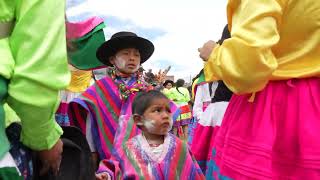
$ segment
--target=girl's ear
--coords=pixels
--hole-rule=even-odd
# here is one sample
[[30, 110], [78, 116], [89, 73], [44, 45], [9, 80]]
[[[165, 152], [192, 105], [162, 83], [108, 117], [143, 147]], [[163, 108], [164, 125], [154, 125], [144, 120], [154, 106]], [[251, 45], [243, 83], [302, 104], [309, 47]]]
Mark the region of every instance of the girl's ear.
[[141, 115], [135, 114], [133, 114], [133, 119], [137, 126], [143, 126], [143, 123]]

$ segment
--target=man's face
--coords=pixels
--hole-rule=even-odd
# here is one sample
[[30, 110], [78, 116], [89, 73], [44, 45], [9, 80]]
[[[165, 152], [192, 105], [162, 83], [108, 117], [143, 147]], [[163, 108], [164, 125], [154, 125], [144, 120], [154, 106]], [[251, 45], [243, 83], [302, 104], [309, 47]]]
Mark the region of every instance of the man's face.
[[127, 74], [132, 74], [138, 71], [140, 64], [141, 58], [138, 49], [132, 48], [128, 48], [120, 50], [113, 56], [112, 56], [110, 60], [111, 64], [115, 65], [118, 70], [122, 73]]

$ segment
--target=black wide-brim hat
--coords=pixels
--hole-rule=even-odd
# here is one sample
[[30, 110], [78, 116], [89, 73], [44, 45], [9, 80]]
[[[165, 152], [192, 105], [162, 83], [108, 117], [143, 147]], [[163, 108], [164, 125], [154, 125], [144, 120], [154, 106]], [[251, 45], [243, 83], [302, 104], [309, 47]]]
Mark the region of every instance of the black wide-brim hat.
[[104, 64], [108, 66], [112, 66], [112, 65], [109, 60], [111, 56], [115, 55], [118, 51], [127, 48], [135, 48], [139, 50], [141, 59], [140, 63], [142, 64], [143, 63], [150, 58], [154, 51], [154, 46], [152, 42], [144, 38], [138, 36], [134, 33], [130, 32], [119, 32], [115, 34], [110, 38], [110, 39], [102, 44], [98, 49], [96, 53], [97, 58]]

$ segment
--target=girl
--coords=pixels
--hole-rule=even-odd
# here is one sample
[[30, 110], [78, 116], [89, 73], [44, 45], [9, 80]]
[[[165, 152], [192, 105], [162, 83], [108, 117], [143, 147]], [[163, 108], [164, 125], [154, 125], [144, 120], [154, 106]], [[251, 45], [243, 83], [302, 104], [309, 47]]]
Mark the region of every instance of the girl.
[[163, 84], [163, 88], [161, 92], [165, 95], [170, 99], [172, 99], [171, 94], [172, 94], [172, 90], [174, 85], [174, 82], [170, 80], [166, 80]]
[[[185, 140], [189, 139], [188, 138], [188, 126], [191, 122], [192, 116], [191, 110], [188, 103], [190, 100], [190, 95], [188, 89], [184, 87], [185, 81], [182, 79], [178, 79], [176, 83], [176, 87], [171, 90], [170, 97], [179, 107], [181, 111], [180, 115], [176, 121], [175, 120], [173, 132], [180, 137], [181, 137]], [[182, 132], [179, 131], [182, 130]]]
[[[126, 130], [130, 128], [132, 123], [135, 122], [142, 132], [134, 137], [124, 141], [123, 137], [130, 136], [130, 133], [121, 137], [121, 133], [117, 132], [115, 143], [115, 150], [110, 161], [106, 160], [102, 161], [98, 172], [97, 179], [107, 179], [108, 176], [118, 179], [188, 179], [205, 179], [198, 165], [190, 153], [185, 143], [175, 136], [169, 133], [172, 127], [172, 118], [169, 104], [171, 103], [168, 98], [159, 91], [151, 91], [144, 93], [140, 93], [134, 100], [132, 108], [132, 120], [119, 122], [122, 128], [118, 128], [119, 131], [131, 132]], [[125, 116], [124, 118], [129, 118], [129, 116]], [[124, 123], [128, 121], [128, 125]]]

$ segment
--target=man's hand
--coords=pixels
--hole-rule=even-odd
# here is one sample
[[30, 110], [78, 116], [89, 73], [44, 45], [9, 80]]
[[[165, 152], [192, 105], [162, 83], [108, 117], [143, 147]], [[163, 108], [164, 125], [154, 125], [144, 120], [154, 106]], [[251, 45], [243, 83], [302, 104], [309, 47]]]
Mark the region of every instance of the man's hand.
[[42, 167], [40, 170], [40, 175], [42, 175], [48, 172], [49, 169], [51, 168], [54, 174], [57, 175], [59, 171], [60, 164], [62, 159], [63, 145], [62, 141], [59, 139], [57, 142], [51, 149], [47, 150], [38, 151], [38, 154], [43, 166]]
[[165, 80], [167, 72], [165, 71], [162, 72], [162, 70], [159, 70], [158, 74], [155, 75], [155, 80], [156, 80], [158, 84], [162, 84]]
[[200, 58], [204, 60], [205, 61], [207, 61], [208, 60], [210, 55], [213, 50], [217, 45], [216, 42], [215, 42], [211, 40], [207, 42], [203, 45], [203, 47], [202, 48], [198, 48]]

